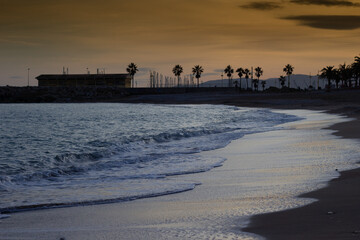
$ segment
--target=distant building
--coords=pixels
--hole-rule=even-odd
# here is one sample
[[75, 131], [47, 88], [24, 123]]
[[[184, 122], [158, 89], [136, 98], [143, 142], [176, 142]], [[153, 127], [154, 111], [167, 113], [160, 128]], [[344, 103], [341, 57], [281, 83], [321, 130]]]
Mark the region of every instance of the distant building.
[[61, 87], [68, 87], [101, 86], [111, 86], [123, 88], [131, 88], [131, 76], [128, 74], [100, 74], [46, 74], [35, 77], [38, 81], [38, 86]]

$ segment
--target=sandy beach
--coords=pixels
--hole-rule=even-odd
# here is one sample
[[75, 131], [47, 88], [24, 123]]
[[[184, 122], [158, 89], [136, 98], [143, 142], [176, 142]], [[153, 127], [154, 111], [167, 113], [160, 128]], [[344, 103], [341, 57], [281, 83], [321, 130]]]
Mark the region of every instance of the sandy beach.
[[[291, 142], [296, 146], [310, 137], [302, 136], [304, 132], [311, 134], [320, 133], [315, 136], [324, 137], [329, 148], [340, 143], [357, 145], [355, 139], [359, 137], [359, 113], [360, 108], [358, 98], [359, 91], [321, 93], [305, 93], [301, 95], [265, 95], [257, 94], [240, 96], [236, 94], [228, 95], [188, 94], [137, 96], [121, 100], [125, 102], [208, 104], [223, 104], [250, 107], [262, 107], [276, 109], [302, 109], [323, 110], [335, 115], [325, 121], [302, 124], [294, 123], [291, 128], [277, 133], [259, 133], [234, 141], [225, 148], [205, 153], [211, 155], [216, 154], [227, 158], [223, 166], [204, 173], [183, 177], [202, 182], [194, 190], [182, 193], [119, 203], [53, 209], [15, 213], [8, 218], [0, 219], [0, 239], [180, 239], [257, 239], [261, 236], [267, 239], [349, 239], [358, 239], [360, 234], [358, 203], [360, 199], [359, 185], [360, 181], [360, 170], [356, 169], [339, 173], [336, 169], [340, 171], [345, 168], [355, 167], [358, 159], [342, 164], [336, 163], [330, 171], [330, 178], [334, 178], [327, 187], [327, 181], [318, 181], [308, 186], [304, 184], [292, 189], [287, 196], [277, 196], [276, 188], [268, 186], [259, 190], [264, 192], [264, 197], [255, 199], [250, 196], [241, 196], [237, 195], [237, 189], [245, 187], [241, 178], [239, 154], [245, 154], [244, 158], [249, 159], [248, 174], [252, 171], [261, 171], [266, 172], [266, 168], [254, 170], [257, 161], [264, 161], [266, 154], [256, 154], [258, 149], [249, 147], [259, 143], [262, 147], [278, 157], [279, 169], [284, 169], [281, 160], [294, 156], [307, 154], [309, 151], [291, 153], [291, 149], [283, 155], [270, 151]], [[294, 178], [292, 184], [296, 185], [298, 180], [304, 181], [312, 175], [303, 171], [304, 175]], [[284, 184], [281, 177], [277, 179], [272, 178], [280, 187]], [[352, 121], [339, 122], [344, 120], [339, 115], [352, 118]], [[263, 187], [268, 180], [264, 178], [258, 184]], [[266, 208], [275, 204], [282, 206], [278, 209]], [[299, 198], [295, 197], [304, 192], [308, 192]], [[277, 174], [285, 179], [280, 170]], [[283, 136], [292, 136], [285, 140]], [[264, 212], [274, 212], [267, 214], [259, 214]], [[295, 209], [278, 212], [290, 208]], [[277, 201], [283, 201], [280, 205]], [[255, 180], [252, 184], [257, 184]]]
[[[360, 199], [360, 193], [359, 189], [360, 181], [360, 168], [341, 172], [340, 177], [332, 180], [328, 186], [319, 190], [300, 195], [300, 197], [317, 199], [318, 201], [303, 207], [285, 211], [255, 216], [251, 220], [250, 226], [242, 230], [259, 234], [269, 239], [359, 239], [360, 233], [360, 209], [357, 203]], [[332, 125], [330, 128], [337, 132], [332, 133], [343, 138], [356, 139], [360, 138], [359, 131], [360, 127], [359, 114], [359, 108], [356, 106], [357, 102], [341, 105], [339, 102], [338, 108], [332, 106], [330, 112], [340, 113], [352, 118], [352, 121]]]

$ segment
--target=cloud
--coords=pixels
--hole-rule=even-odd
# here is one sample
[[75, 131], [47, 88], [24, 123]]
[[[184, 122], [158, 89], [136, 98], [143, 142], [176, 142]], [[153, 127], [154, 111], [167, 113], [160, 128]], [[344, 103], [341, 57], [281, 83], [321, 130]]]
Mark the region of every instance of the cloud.
[[309, 27], [322, 29], [341, 30], [352, 30], [360, 28], [360, 16], [352, 15], [302, 15], [300, 16], [292, 16], [281, 18], [283, 19], [296, 21], [300, 23], [300, 25], [308, 26]]
[[248, 3], [244, 5], [240, 5], [239, 7], [247, 9], [252, 9], [266, 11], [282, 8], [283, 7], [279, 4], [275, 2], [259, 1], [258, 2], [254, 2]]
[[290, 0], [291, 3], [294, 3], [304, 5], [322, 5], [330, 7], [335, 6], [354, 7], [360, 7], [360, 4], [345, 0]]

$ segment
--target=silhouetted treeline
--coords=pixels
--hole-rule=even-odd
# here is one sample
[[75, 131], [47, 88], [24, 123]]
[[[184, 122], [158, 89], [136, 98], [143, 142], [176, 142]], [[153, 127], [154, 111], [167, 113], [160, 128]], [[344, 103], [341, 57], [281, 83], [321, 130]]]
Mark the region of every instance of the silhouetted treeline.
[[333, 83], [335, 83], [335, 87], [338, 88], [355, 88], [359, 87], [360, 83], [360, 56], [355, 56], [354, 58], [354, 62], [350, 64], [347, 65], [346, 63], [342, 64], [341, 63], [337, 69], [333, 66], [328, 66], [324, 67], [321, 71], [320, 78], [327, 79], [327, 88], [330, 89]]

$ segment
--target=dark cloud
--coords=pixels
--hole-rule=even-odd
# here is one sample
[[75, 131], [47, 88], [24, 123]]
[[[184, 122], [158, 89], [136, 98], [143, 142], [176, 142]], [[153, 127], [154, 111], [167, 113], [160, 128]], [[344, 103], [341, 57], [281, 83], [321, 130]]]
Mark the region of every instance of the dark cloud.
[[279, 3], [273, 2], [261, 1], [257, 1], [259, 2], [254, 2], [248, 3], [244, 5], [240, 5], [239, 7], [247, 9], [252, 9], [266, 11], [282, 8], [282, 7]]
[[337, 6], [356, 7], [360, 7], [360, 4], [345, 0], [290, 0], [291, 3], [293, 3], [305, 5], [318, 5], [329, 6], [329, 7], [333, 6]]
[[303, 15], [301, 16], [292, 16], [281, 18], [283, 19], [296, 21], [300, 23], [301, 25], [308, 26], [314, 28], [326, 29], [339, 30], [352, 30], [360, 28], [360, 16], [348, 15]]

